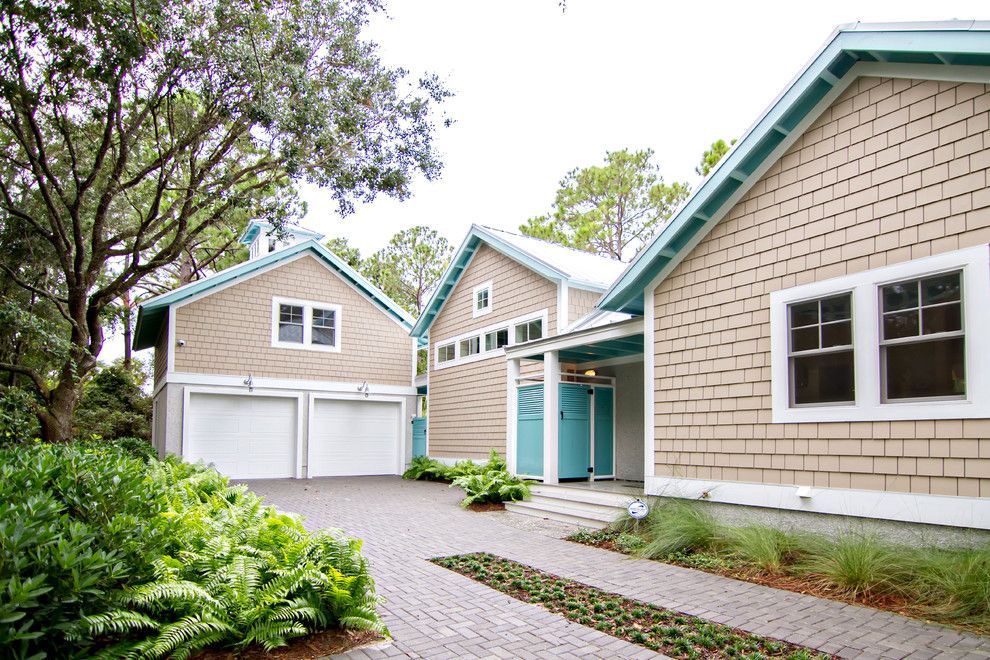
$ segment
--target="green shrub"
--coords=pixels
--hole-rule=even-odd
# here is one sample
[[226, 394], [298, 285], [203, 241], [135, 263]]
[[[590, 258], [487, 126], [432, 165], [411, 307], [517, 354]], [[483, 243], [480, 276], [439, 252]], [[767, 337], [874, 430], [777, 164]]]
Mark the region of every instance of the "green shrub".
[[254, 641], [269, 649], [290, 639], [332, 625], [384, 630], [375, 612], [374, 589], [357, 541], [332, 532], [308, 534], [297, 518], [274, 511], [243, 486], [232, 487], [216, 471], [171, 459], [141, 461], [115, 445], [48, 446], [41, 443], [0, 451], [0, 612], [0, 645], [17, 658], [43, 654], [61, 656], [68, 647], [81, 656], [129, 653], [143, 657], [185, 657], [208, 644], [242, 648]]
[[647, 541], [640, 554], [648, 558], [663, 558], [673, 553], [692, 551], [704, 551], [714, 547], [720, 532], [719, 525], [711, 514], [695, 501], [670, 499], [651, 509], [651, 514], [647, 518], [645, 533]]
[[73, 416], [77, 438], [89, 438], [95, 435], [104, 438], [135, 437], [147, 439], [151, 438], [152, 398], [143, 392], [135, 374], [121, 365], [104, 366], [84, 385], [82, 398]]
[[25, 442], [40, 436], [40, 424], [33, 408], [38, 403], [37, 396], [26, 389], [14, 386], [4, 388], [0, 397], [0, 446], [14, 443]]
[[726, 542], [732, 555], [738, 559], [755, 566], [761, 570], [772, 573], [780, 573], [789, 555], [795, 551], [797, 543], [794, 537], [778, 529], [765, 525], [748, 525], [743, 527], [733, 528], [726, 531]]
[[442, 463], [426, 456], [413, 458], [408, 469], [403, 474], [401, 478], [411, 480], [440, 481], [448, 482], [451, 480], [449, 467]]
[[528, 483], [512, 475], [506, 470], [492, 470], [479, 474], [473, 474], [461, 476], [454, 479], [451, 485], [462, 488], [465, 492], [465, 497], [461, 502], [461, 506], [466, 507], [473, 504], [488, 503], [496, 503], [526, 499], [530, 494], [530, 489]]
[[836, 588], [845, 595], [853, 597], [866, 593], [879, 594], [894, 594], [903, 592], [915, 571], [914, 561], [915, 553], [909, 549], [889, 545], [873, 535], [848, 533], [840, 535], [834, 542], [820, 540], [808, 549], [808, 557], [799, 569], [817, 578], [823, 584]]

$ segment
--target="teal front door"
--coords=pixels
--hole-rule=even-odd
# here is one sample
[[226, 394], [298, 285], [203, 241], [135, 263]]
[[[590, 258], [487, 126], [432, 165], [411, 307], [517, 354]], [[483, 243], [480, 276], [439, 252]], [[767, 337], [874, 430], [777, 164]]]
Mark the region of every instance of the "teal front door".
[[596, 386], [594, 392], [594, 473], [595, 477], [614, 477], [614, 440], [613, 436], [614, 422], [614, 391], [612, 387]]
[[588, 478], [590, 474], [591, 462], [591, 397], [592, 388], [586, 385], [567, 383], [560, 383], [559, 388], [558, 465], [558, 478], [563, 479]]

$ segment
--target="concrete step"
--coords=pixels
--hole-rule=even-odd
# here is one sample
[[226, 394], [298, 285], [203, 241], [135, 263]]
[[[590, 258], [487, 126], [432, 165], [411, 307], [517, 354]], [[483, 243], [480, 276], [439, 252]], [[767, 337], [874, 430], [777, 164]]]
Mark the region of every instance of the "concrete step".
[[578, 487], [569, 487], [565, 485], [554, 485], [534, 484], [530, 487], [532, 494], [550, 498], [622, 508], [626, 508], [630, 502], [636, 499], [637, 495], [621, 493], [615, 493]]
[[624, 509], [624, 507], [554, 497], [537, 493], [533, 493], [527, 502], [535, 506], [539, 506], [549, 510], [558, 510], [562, 512], [571, 512], [583, 514], [587, 517], [610, 522], [616, 519]]
[[535, 506], [530, 505], [530, 503], [525, 502], [507, 502], [505, 505], [506, 510], [514, 514], [553, 520], [573, 525], [595, 529], [601, 529], [607, 526], [606, 522], [590, 519], [580, 516], [548, 510]]

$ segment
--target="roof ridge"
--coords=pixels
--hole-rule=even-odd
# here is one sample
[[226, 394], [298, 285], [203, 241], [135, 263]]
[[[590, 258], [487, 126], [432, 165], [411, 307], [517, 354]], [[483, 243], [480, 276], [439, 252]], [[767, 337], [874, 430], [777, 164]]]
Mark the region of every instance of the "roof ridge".
[[545, 244], [572, 251], [579, 254], [597, 257], [618, 263], [624, 264], [629, 263], [619, 259], [589, 251], [561, 244], [556, 242], [541, 238], [485, 225], [478, 225], [484, 229], [512, 235], [518, 237], [541, 242]]

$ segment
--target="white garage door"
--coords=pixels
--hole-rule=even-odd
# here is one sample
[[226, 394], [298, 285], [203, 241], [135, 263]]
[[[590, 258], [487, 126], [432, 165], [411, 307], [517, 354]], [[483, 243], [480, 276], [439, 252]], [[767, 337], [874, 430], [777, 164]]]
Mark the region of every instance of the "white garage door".
[[309, 447], [309, 476], [348, 476], [398, 474], [400, 423], [400, 408], [398, 403], [316, 399], [312, 413]]
[[224, 475], [239, 479], [295, 477], [296, 456], [296, 398], [191, 393], [189, 401], [187, 436], [184, 443], [184, 455], [187, 460], [211, 463]]

